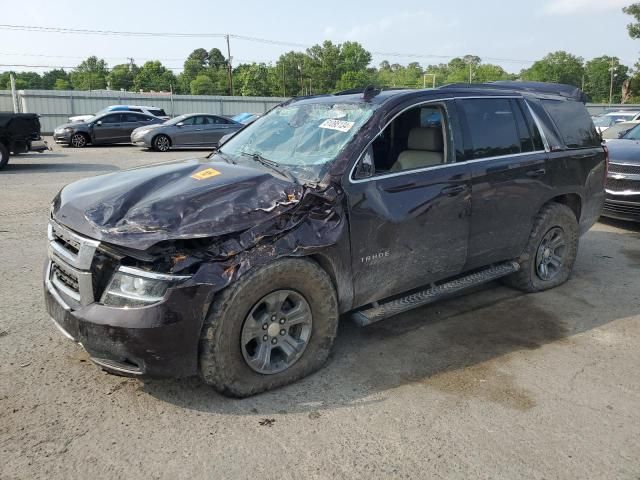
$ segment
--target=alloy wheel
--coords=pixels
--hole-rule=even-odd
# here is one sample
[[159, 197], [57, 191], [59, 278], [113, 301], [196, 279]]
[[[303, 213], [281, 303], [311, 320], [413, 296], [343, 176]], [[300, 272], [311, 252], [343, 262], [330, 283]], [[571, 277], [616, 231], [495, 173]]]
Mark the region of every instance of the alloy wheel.
[[547, 232], [543, 238], [537, 250], [536, 257], [536, 271], [539, 278], [545, 281], [553, 279], [563, 268], [567, 247], [564, 230], [559, 227], [554, 227]]
[[73, 147], [77, 148], [81, 148], [86, 146], [87, 141], [85, 136], [81, 134], [74, 134], [71, 138], [71, 143]]
[[292, 366], [301, 357], [309, 342], [312, 331], [312, 314], [309, 304], [301, 294], [292, 290], [278, 290], [268, 294], [256, 303], [251, 309], [244, 322], [241, 333], [241, 346], [243, 357], [251, 369], [261, 374], [273, 374], [281, 372]]

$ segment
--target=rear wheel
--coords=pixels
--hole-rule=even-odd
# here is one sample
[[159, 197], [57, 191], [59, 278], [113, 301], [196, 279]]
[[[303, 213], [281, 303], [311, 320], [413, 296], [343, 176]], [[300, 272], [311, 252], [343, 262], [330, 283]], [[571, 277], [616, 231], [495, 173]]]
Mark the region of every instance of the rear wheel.
[[70, 141], [70, 145], [75, 148], [85, 148], [88, 143], [88, 138], [86, 134], [80, 133], [76, 133], [71, 136]]
[[520, 270], [504, 279], [506, 284], [527, 292], [535, 292], [552, 288], [566, 282], [571, 274], [577, 254], [579, 239], [578, 223], [574, 212], [566, 205], [555, 203], [549, 203], [542, 208], [535, 218], [535, 222], [527, 245], [519, 260]]
[[316, 263], [305, 259], [283, 259], [249, 273], [226, 289], [216, 298], [203, 327], [200, 346], [200, 374], [204, 381], [226, 395], [244, 397], [291, 383], [319, 369], [328, 358], [336, 333], [338, 321], [338, 311], [336, 294], [330, 278]]
[[171, 146], [171, 142], [168, 136], [164, 135], [165, 134], [161, 134], [157, 136], [156, 136], [153, 141], [153, 145], [154, 149], [161, 152], [165, 152], [169, 150]]
[[8, 149], [4, 144], [0, 143], [0, 169], [4, 168], [7, 164], [9, 162], [9, 158], [10, 154]]

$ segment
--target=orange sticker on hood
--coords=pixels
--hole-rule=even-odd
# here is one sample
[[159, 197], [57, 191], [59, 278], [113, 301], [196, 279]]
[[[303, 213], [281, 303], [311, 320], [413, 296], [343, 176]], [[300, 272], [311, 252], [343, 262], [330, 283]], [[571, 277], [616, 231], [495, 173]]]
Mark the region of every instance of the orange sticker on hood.
[[208, 168], [206, 169], [198, 172], [190, 176], [193, 178], [197, 180], [201, 180], [216, 176], [221, 174], [222, 173], [212, 168]]

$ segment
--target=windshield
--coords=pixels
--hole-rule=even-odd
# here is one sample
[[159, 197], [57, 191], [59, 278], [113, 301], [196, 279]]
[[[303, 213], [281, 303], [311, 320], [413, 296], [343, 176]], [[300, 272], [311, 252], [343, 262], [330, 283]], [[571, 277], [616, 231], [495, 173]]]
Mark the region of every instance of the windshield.
[[319, 181], [326, 169], [374, 112], [376, 106], [364, 103], [329, 103], [305, 104], [294, 103], [275, 108], [229, 139], [219, 150], [222, 154], [233, 156], [237, 161], [251, 161], [251, 155], [274, 163], [277, 168], [284, 169], [299, 180]]
[[626, 139], [635, 140], [640, 140], [640, 129], [640, 125], [634, 127], [630, 130], [626, 132], [622, 138]]
[[619, 122], [632, 120], [634, 116], [634, 114], [610, 114], [612, 115], [607, 115], [607, 117], [611, 118], [615, 123]]

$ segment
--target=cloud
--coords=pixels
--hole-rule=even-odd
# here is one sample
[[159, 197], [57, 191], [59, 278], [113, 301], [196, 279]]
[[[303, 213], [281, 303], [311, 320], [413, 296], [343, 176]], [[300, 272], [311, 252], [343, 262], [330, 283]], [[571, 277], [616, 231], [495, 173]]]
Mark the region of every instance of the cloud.
[[543, 13], [550, 15], [561, 15], [578, 14], [602, 12], [612, 10], [620, 10], [624, 7], [630, 5], [630, 0], [550, 0], [543, 8]]

